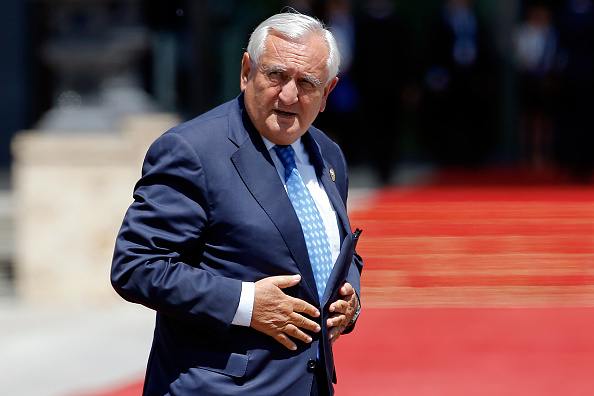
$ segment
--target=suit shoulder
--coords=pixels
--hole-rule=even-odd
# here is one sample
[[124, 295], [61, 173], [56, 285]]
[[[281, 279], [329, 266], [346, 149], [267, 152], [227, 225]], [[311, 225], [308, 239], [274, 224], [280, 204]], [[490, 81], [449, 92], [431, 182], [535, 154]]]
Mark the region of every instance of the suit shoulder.
[[317, 143], [322, 147], [326, 149], [337, 150], [341, 152], [339, 145], [327, 136], [324, 132], [319, 129], [312, 126], [309, 128], [309, 132]]
[[194, 133], [198, 130], [203, 131], [208, 131], [214, 127], [218, 129], [228, 124], [227, 120], [234, 109], [233, 106], [233, 102], [227, 102], [209, 111], [198, 116], [171, 129], [167, 132], [179, 133], [183, 134]]
[[227, 140], [231, 119], [236, 116], [237, 111], [237, 105], [236, 101], [231, 101], [223, 104], [195, 118], [174, 127], [167, 131], [164, 135], [173, 134], [178, 134], [196, 147], [203, 147], [216, 142], [222, 142]]
[[312, 137], [319, 146], [325, 159], [330, 160], [333, 162], [337, 162], [346, 163], [342, 150], [338, 144], [331, 139], [322, 131], [312, 126], [309, 130], [309, 132]]

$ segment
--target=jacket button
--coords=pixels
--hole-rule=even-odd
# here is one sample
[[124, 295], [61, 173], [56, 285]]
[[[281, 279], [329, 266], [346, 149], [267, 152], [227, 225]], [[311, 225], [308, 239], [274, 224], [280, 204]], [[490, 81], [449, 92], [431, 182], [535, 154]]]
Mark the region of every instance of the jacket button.
[[314, 370], [315, 370], [316, 366], [317, 363], [315, 359], [309, 359], [307, 365], [308, 371], [311, 372]]

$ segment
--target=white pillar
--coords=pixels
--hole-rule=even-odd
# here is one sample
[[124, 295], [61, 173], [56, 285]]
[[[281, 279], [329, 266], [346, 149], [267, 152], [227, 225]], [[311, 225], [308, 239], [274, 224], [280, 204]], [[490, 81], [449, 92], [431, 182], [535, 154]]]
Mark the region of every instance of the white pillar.
[[17, 297], [27, 302], [106, 303], [117, 300], [110, 284], [109, 273], [115, 238], [127, 206], [132, 202], [133, 186], [140, 176], [142, 161], [149, 145], [158, 136], [179, 122], [172, 114], [143, 114], [125, 117], [120, 132], [51, 132], [25, 131], [18, 134], [13, 141], [14, 162], [13, 167], [13, 181], [15, 212], [15, 234], [16, 244], [14, 254], [15, 288]]

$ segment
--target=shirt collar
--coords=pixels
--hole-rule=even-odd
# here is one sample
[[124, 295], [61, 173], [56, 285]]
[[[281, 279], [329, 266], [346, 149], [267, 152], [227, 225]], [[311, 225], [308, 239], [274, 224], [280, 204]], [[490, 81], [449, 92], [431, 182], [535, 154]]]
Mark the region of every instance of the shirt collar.
[[[298, 163], [307, 164], [309, 161], [309, 157], [302, 142], [301, 138], [300, 138], [291, 145], [295, 152], [295, 162]], [[268, 140], [264, 136], [260, 135], [268, 151], [273, 150], [273, 148], [276, 144]]]

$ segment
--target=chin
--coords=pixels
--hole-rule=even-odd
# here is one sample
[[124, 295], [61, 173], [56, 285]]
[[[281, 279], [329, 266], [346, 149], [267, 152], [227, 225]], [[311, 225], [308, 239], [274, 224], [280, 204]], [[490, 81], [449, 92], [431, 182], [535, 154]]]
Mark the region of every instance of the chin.
[[293, 126], [286, 128], [288, 127], [278, 126], [278, 125], [273, 128], [268, 129], [272, 132], [273, 135], [283, 138], [282, 137], [290, 138], [288, 137], [294, 136], [299, 134], [298, 129]]
[[280, 132], [276, 133], [273, 133], [271, 137], [274, 139], [268, 139], [271, 141], [277, 144], [285, 145], [289, 145], [296, 141], [301, 135], [300, 134], [284, 132]]

